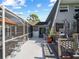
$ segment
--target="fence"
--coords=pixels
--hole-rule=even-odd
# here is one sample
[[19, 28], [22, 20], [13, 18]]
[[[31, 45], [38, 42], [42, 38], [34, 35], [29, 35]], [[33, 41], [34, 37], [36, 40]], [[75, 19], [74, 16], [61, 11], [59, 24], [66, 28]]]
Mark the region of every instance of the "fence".
[[[6, 48], [5, 52], [6, 50], [5, 54], [6, 52], [6, 57], [10, 55], [11, 56], [13, 56], [17, 54], [14, 52], [19, 52], [20, 50], [21, 45], [26, 41], [28, 34], [26, 34], [24, 35], [18, 36], [14, 38], [7, 40], [6, 39], [5, 45], [6, 43], [5, 50]], [[26, 37], [26, 39], [23, 38]]]
[[78, 55], [79, 57], [78, 52], [79, 51], [78, 44], [77, 35], [74, 35], [74, 37], [70, 39], [63, 38], [59, 38], [58, 41], [58, 52], [60, 59], [61, 59], [61, 56], [69, 56], [73, 55], [71, 56]]

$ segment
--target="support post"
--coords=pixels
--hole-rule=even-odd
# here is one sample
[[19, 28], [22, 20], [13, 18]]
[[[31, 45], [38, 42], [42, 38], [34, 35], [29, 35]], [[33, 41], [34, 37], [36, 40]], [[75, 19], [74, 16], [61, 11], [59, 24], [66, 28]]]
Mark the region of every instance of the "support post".
[[[23, 35], [26, 35], [25, 34], [25, 23], [24, 21], [23, 28]], [[27, 40], [26, 39], [26, 37], [24, 36], [24, 40], [23, 41]]]
[[9, 37], [9, 25], [7, 25], [7, 37]]
[[5, 59], [5, 8], [6, 7], [2, 6], [2, 45], [3, 51], [2, 49], [3, 56], [2, 54], [3, 59]]
[[27, 34], [27, 40], [29, 40], [29, 31], [28, 33], [29, 24], [27, 22], [27, 32], [28, 36]]
[[17, 26], [15, 26], [15, 37], [17, 34]]
[[59, 37], [58, 42], [58, 51], [59, 59], [61, 59], [61, 42]]
[[11, 25], [10, 26], [10, 36], [12, 39], [12, 36]]

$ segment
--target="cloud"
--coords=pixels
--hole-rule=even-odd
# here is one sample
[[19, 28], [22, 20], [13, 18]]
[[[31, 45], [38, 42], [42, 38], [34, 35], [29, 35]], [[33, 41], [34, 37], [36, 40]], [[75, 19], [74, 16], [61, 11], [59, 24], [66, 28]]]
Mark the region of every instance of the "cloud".
[[2, 3], [5, 5], [12, 6], [24, 6], [25, 5], [25, 1], [27, 0], [6, 0]]
[[56, 0], [50, 0], [50, 2], [54, 2], [58, 0]]
[[23, 15], [23, 12], [13, 12], [18, 15]]
[[31, 0], [32, 3], [34, 0]]
[[47, 6], [52, 7], [54, 5], [57, 0], [50, 0], [50, 4]]
[[27, 13], [31, 13], [31, 10], [28, 10]]
[[55, 4], [53, 3], [51, 3], [47, 6], [51, 7]]
[[13, 0], [6, 0], [1, 4], [8, 5], [15, 5], [15, 1]]
[[4, 4], [6, 6], [12, 6], [13, 9], [21, 9], [23, 5], [24, 7], [28, 6], [24, 3], [26, 3], [26, 0], [6, 0], [1, 3]]
[[36, 13], [40, 11], [36, 10], [33, 12], [37, 12]]
[[25, 0], [16, 0], [19, 5], [24, 6], [25, 4]]
[[42, 5], [43, 4], [37, 4], [37, 8], [40, 8]]
[[20, 12], [17, 14], [22, 15], [23, 15], [23, 12]]
[[44, 11], [48, 11], [48, 9], [43, 9]]
[[13, 9], [21, 9], [23, 7], [19, 6], [15, 6], [17, 7], [13, 7]]
[[40, 12], [37, 10], [28, 10], [27, 12], [28, 14]]

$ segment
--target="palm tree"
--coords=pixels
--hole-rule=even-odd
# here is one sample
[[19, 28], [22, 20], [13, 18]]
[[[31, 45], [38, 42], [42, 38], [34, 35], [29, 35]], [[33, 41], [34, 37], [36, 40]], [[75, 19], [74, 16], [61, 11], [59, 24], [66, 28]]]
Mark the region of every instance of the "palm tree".
[[32, 14], [28, 16], [30, 17], [27, 18], [28, 23], [32, 25], [36, 25], [39, 21], [40, 22], [39, 18], [36, 14]]

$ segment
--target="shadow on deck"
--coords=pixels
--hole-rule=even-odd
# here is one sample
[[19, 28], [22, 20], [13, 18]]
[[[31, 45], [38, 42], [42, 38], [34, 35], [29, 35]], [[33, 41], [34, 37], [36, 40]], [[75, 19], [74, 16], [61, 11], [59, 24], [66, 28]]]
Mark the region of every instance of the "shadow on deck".
[[43, 59], [59, 59], [58, 56], [57, 47], [54, 43], [52, 44], [43, 44], [43, 50], [44, 56], [45, 58]]

